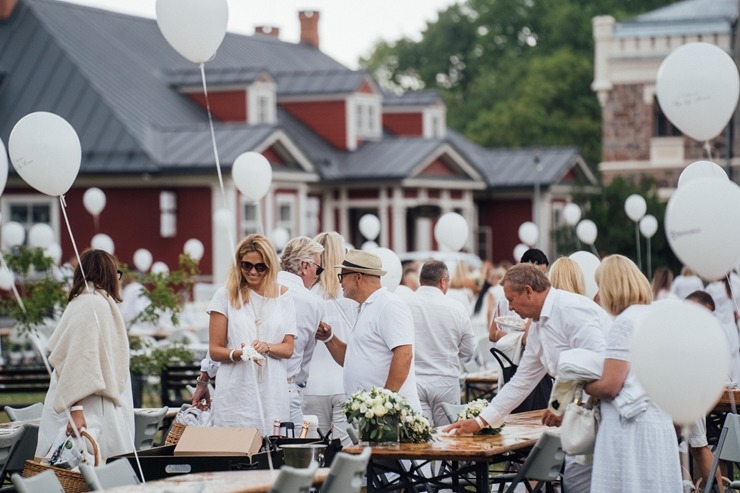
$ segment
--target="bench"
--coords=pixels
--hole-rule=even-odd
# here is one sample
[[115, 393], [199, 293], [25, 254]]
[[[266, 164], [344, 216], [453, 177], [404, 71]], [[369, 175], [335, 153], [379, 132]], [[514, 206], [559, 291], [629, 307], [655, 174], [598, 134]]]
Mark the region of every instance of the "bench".
[[[48, 390], [50, 382], [50, 377], [45, 366], [24, 367], [5, 367], [0, 370], [0, 395], [17, 394], [25, 394], [38, 393], [45, 394]], [[38, 401], [31, 402], [13, 402], [12, 407], [24, 407]], [[0, 410], [4, 409], [6, 404], [0, 402]], [[0, 399], [2, 401], [6, 399]]]

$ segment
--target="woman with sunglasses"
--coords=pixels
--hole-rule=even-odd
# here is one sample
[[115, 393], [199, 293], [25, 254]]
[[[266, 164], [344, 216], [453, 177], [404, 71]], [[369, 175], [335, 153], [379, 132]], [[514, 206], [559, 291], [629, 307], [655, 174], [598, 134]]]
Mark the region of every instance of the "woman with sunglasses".
[[209, 306], [209, 350], [211, 359], [221, 363], [219, 367], [213, 404], [214, 425], [225, 427], [257, 427], [265, 435], [273, 435], [273, 422], [277, 420], [288, 422], [290, 418], [286, 366], [286, 362], [293, 354], [296, 323], [294, 304], [287, 288], [277, 283], [279, 265], [276, 252], [267, 238], [257, 233], [246, 237], [237, 245], [234, 264], [230, 266], [226, 285], [216, 292]]

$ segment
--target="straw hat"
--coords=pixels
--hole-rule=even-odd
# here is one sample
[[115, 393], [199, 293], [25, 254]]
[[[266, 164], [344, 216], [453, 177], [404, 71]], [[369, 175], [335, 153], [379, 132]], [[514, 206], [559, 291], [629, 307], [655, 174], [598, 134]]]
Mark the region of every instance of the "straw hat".
[[382, 261], [380, 257], [370, 252], [358, 250], [349, 250], [346, 255], [343, 263], [334, 267], [336, 268], [340, 268], [348, 271], [357, 272], [378, 276], [382, 276], [386, 274], [386, 271], [382, 270]]

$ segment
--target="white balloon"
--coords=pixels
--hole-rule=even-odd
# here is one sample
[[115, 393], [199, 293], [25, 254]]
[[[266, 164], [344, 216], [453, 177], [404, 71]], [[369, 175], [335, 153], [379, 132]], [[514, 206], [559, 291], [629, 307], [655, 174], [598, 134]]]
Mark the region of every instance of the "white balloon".
[[360, 219], [359, 223], [359, 227], [360, 231], [364, 238], [371, 241], [375, 241], [380, 234], [381, 226], [380, 219], [379, 221], [378, 217], [372, 214], [364, 214]]
[[637, 222], [645, 215], [647, 208], [646, 202], [644, 198], [638, 194], [631, 194], [625, 201], [624, 208], [627, 215], [633, 222]]
[[727, 340], [718, 320], [711, 312], [692, 302], [673, 300], [666, 300], [655, 303], [648, 314], [638, 323], [630, 343], [631, 363], [639, 382], [653, 401], [672, 416], [674, 422], [687, 425], [704, 416], [710, 411], [721, 395], [730, 370], [730, 355], [727, 349]]
[[190, 256], [193, 260], [197, 261], [201, 260], [204, 254], [204, 247], [203, 243], [199, 239], [191, 238], [185, 242], [183, 249], [184, 253]]
[[582, 212], [580, 206], [574, 203], [567, 203], [563, 209], [562, 213], [564, 221], [570, 226], [575, 226], [579, 221], [581, 217]]
[[83, 196], [83, 205], [88, 212], [94, 216], [99, 215], [105, 207], [106, 203], [106, 195], [102, 190], [96, 187], [93, 187], [86, 190]]
[[278, 227], [271, 231], [269, 238], [276, 250], [281, 252], [290, 239], [290, 234], [287, 229], [282, 227]]
[[256, 202], [263, 198], [270, 188], [272, 181], [272, 168], [269, 162], [262, 154], [255, 152], [245, 152], [238, 156], [234, 162], [232, 169], [232, 179], [239, 190], [249, 202]]
[[664, 59], [658, 70], [656, 81], [656, 92], [661, 109], [671, 122], [685, 134], [699, 141], [707, 141], [719, 135], [725, 127], [734, 113], [740, 93], [740, 80], [735, 63], [727, 53], [713, 44], [698, 42], [684, 44], [673, 51]]
[[371, 240], [364, 242], [361, 246], [361, 250], [368, 251], [374, 250], [380, 247], [379, 246], [375, 241], [369, 241]]
[[154, 262], [151, 268], [151, 273], [154, 274], [169, 274], [169, 269], [166, 263], [165, 263], [161, 261], [158, 261]]
[[434, 236], [437, 242], [453, 251], [459, 251], [467, 243], [469, 230], [468, 225], [463, 216], [454, 212], [447, 212], [440, 217], [434, 228]]
[[579, 265], [584, 277], [586, 296], [592, 300], [598, 291], [598, 286], [596, 282], [595, 275], [596, 271], [599, 266], [601, 261], [597, 256], [590, 252], [584, 251], [578, 251], [569, 255], [569, 258]]
[[726, 172], [718, 165], [710, 161], [697, 161], [690, 164], [683, 170], [678, 179], [677, 187], [681, 187], [684, 184], [693, 180], [711, 177], [729, 179]]
[[640, 231], [645, 238], [650, 238], [657, 232], [658, 226], [658, 221], [653, 215], [647, 214], [640, 220], [639, 227]]
[[201, 64], [212, 58], [225, 37], [228, 20], [228, 6], [226, 0], [156, 0], [156, 15], [159, 28], [165, 38], [176, 51], [191, 62]]
[[10, 135], [8, 145], [11, 162], [18, 173], [28, 184], [42, 193], [52, 196], [63, 196], [72, 185], [79, 171], [82, 153], [80, 141], [73, 127], [65, 120], [56, 114], [45, 112], [36, 112], [27, 115], [17, 122]]
[[102, 250], [112, 255], [113, 255], [115, 250], [113, 241], [111, 237], [103, 233], [99, 233], [92, 237], [90, 244], [92, 248]]
[[30, 229], [28, 235], [28, 243], [31, 248], [46, 248], [54, 242], [55, 238], [54, 232], [50, 225], [43, 223], [36, 223]]
[[518, 230], [518, 236], [521, 242], [525, 244], [533, 247], [536, 243], [539, 235], [539, 231], [537, 225], [530, 221], [528, 221], [521, 224]]
[[530, 249], [529, 246], [520, 243], [515, 247], [513, 251], [513, 255], [515, 262], [520, 262], [522, 257], [526, 252], [526, 251]]
[[14, 280], [14, 276], [13, 272], [6, 267], [0, 267], [0, 289], [6, 290], [10, 290], [13, 286], [15, 282]]
[[2, 226], [2, 243], [4, 249], [9, 249], [16, 246], [23, 245], [26, 237], [26, 232], [24, 227], [19, 222], [11, 221]]
[[141, 272], [147, 272], [152, 265], [153, 257], [150, 251], [144, 248], [140, 248], [135, 251], [133, 257], [133, 261], [135, 268]]
[[386, 275], [380, 277], [382, 286], [387, 288], [391, 292], [395, 291], [399, 285], [402, 277], [402, 264], [397, 254], [391, 250], [386, 248], [375, 248], [375, 249], [369, 251], [379, 256], [382, 261], [382, 269], [386, 271]]
[[596, 224], [592, 221], [588, 219], [584, 219], [577, 224], [576, 230], [576, 234], [580, 241], [586, 244], [593, 245], [597, 237], [597, 228]]
[[0, 196], [3, 193], [7, 182], [8, 170], [8, 155], [5, 146], [0, 138]]
[[227, 229], [234, 224], [234, 219], [232, 214], [229, 210], [221, 208], [217, 210], [214, 214], [214, 221], [219, 229]]
[[45, 256], [52, 259], [55, 264], [60, 264], [62, 257], [62, 251], [61, 246], [57, 243], [53, 243], [44, 249], [44, 254]]
[[740, 208], [740, 187], [731, 181], [720, 178], [707, 178], [688, 182], [673, 193], [666, 208], [665, 217], [665, 231], [669, 244], [678, 258], [700, 276], [708, 281], [720, 279], [734, 267], [740, 257], [740, 223], [737, 219], [737, 212]]

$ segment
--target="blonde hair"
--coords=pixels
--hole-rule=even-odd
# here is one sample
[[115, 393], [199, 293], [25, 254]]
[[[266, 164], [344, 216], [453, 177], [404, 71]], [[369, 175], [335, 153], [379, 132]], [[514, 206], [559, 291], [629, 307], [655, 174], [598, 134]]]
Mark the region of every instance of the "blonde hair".
[[582, 295], [586, 295], [585, 283], [583, 273], [579, 265], [574, 261], [567, 257], [559, 257], [551, 266], [549, 272], [549, 280], [552, 287]]
[[299, 236], [289, 241], [285, 246], [281, 254], [281, 266], [283, 270], [298, 275], [301, 273], [301, 269], [304, 262], [309, 263], [313, 263], [315, 254], [320, 254], [324, 251], [324, 247], [317, 242], [305, 236]]
[[258, 234], [251, 234], [246, 237], [237, 245], [234, 262], [229, 268], [226, 285], [230, 301], [235, 308], [241, 308], [242, 303], [249, 303], [250, 288], [241, 270], [240, 263], [247, 253], [255, 252], [261, 255], [264, 262], [268, 268], [258, 289], [264, 289], [264, 297], [274, 297], [278, 295], [277, 275], [279, 268], [278, 258], [274, 248], [270, 241], [265, 236]]
[[452, 270], [452, 274], [449, 287], [455, 289], [463, 289], [468, 286], [466, 286], [466, 281], [470, 274], [470, 268], [468, 264], [461, 260], [458, 260], [454, 265]]
[[610, 255], [602, 260], [595, 274], [597, 284], [599, 288], [599, 297], [601, 305], [611, 314], [616, 316], [630, 306], [637, 304], [650, 304], [653, 298], [652, 291], [649, 281], [632, 260], [621, 255]]
[[326, 271], [318, 278], [318, 283], [321, 287], [326, 298], [336, 298], [340, 292], [340, 284], [337, 275], [337, 271], [335, 267], [343, 262], [345, 255], [345, 244], [344, 239], [338, 232], [321, 232], [313, 240], [323, 246], [322, 261], [322, 265]]

